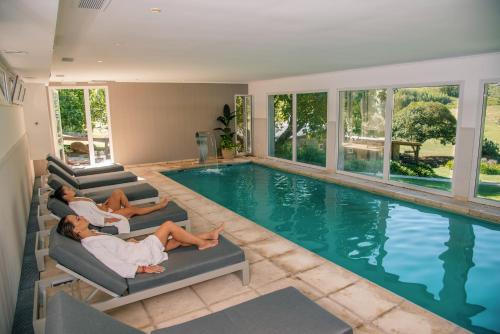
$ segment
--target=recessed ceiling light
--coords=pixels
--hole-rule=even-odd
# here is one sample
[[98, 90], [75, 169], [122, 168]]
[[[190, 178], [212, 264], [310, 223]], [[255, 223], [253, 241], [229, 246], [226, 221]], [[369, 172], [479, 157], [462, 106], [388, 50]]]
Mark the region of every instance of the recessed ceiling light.
[[122, 45], [121, 44], [117, 42], [113, 45], [118, 46]]
[[102, 60], [97, 60], [98, 63], [102, 63], [104, 61]]
[[153, 13], [161, 13], [162, 10], [160, 8], [154, 7], [156, 8], [152, 8], [149, 10]]

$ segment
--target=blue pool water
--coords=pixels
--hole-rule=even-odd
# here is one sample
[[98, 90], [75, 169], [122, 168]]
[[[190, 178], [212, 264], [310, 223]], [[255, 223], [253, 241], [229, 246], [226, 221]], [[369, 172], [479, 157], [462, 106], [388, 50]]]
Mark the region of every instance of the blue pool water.
[[476, 333], [500, 333], [500, 226], [472, 218], [385, 197], [284, 172], [253, 164], [244, 164], [211, 169], [196, 169], [163, 173], [169, 177], [218, 203], [308, 249]]

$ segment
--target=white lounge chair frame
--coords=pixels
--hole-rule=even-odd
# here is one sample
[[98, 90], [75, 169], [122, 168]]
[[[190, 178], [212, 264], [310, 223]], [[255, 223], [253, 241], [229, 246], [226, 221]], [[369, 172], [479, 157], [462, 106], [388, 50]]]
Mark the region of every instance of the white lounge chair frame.
[[250, 281], [250, 273], [248, 259], [244, 261], [211, 271], [184, 279], [179, 281], [173, 282], [127, 295], [121, 296], [78, 274], [67, 268], [57, 263], [57, 268], [69, 274], [41, 280], [35, 282], [34, 304], [33, 315], [33, 325], [35, 334], [44, 334], [45, 326], [45, 318], [47, 302], [47, 288], [79, 280], [92, 286], [96, 289], [86, 297], [85, 301], [90, 302], [97, 292], [102, 291], [113, 298], [105, 301], [92, 304], [90, 305], [101, 311], [105, 311], [159, 295], [189, 286], [232, 273], [241, 271], [242, 284], [246, 286]]

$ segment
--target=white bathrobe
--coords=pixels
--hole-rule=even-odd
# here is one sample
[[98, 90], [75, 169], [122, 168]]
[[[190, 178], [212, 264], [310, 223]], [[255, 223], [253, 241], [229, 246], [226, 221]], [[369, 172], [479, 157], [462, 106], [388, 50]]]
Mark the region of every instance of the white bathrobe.
[[[129, 222], [127, 218], [121, 215], [109, 212], [106, 212], [98, 208], [94, 201], [81, 200], [69, 202], [69, 207], [79, 215], [83, 217], [88, 220], [90, 224], [100, 227], [107, 226], [113, 226], [117, 227], [119, 233], [130, 233], [130, 226]], [[121, 219], [117, 222], [111, 223], [105, 223], [105, 218], [114, 218]]]
[[164, 246], [159, 239], [155, 235], [151, 235], [137, 243], [127, 242], [115, 236], [103, 234], [98, 235], [85, 238], [81, 240], [82, 246], [105, 265], [122, 277], [127, 278], [134, 278], [137, 271], [138, 266], [156, 265], [168, 259], [168, 255], [164, 250]]

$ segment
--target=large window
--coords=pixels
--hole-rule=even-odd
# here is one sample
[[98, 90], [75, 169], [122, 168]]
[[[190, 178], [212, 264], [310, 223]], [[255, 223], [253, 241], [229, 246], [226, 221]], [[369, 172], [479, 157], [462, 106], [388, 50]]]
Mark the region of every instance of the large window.
[[269, 156], [324, 167], [326, 166], [326, 145], [327, 123], [327, 92], [319, 92], [317, 93], [310, 93], [288, 94], [272, 95], [268, 97], [269, 113]]
[[275, 157], [290, 160], [292, 160], [293, 156], [293, 107], [292, 109], [293, 98], [291, 94], [284, 94], [282, 95], [275, 95], [269, 96], [270, 132], [271, 133], [269, 145], [269, 155]]
[[238, 145], [237, 150], [238, 154], [244, 154], [244, 155], [252, 153], [252, 96], [248, 95], [235, 95], [235, 131], [236, 141]]
[[305, 163], [326, 167], [326, 160], [327, 106], [327, 93], [307, 93], [296, 95], [297, 101], [297, 161]]
[[110, 119], [108, 108], [106, 89], [92, 87], [67, 89], [63, 88], [50, 87], [53, 117], [57, 131], [55, 133], [58, 153], [68, 164], [75, 165], [88, 165], [103, 164], [112, 162], [112, 153]]
[[483, 117], [482, 131], [478, 167], [478, 180], [476, 190], [476, 196], [482, 198], [493, 200], [500, 201], [500, 82], [486, 84], [484, 88]]
[[338, 170], [356, 173], [413, 185], [446, 191], [451, 191], [459, 96], [459, 85], [447, 86], [362, 90], [354, 91], [341, 91], [339, 98], [340, 105]]
[[436, 87], [400, 88], [394, 90], [394, 104], [392, 118], [392, 137], [390, 171], [390, 180], [451, 192], [454, 157], [454, 148], [456, 137], [456, 131], [459, 90], [459, 86], [441, 86]]
[[385, 140], [385, 122], [386, 90], [361, 90], [359, 91], [348, 91], [340, 92], [340, 103], [341, 123], [339, 137], [340, 143], [339, 148], [338, 169], [340, 170], [374, 176], [381, 178], [383, 177], [384, 144]]

